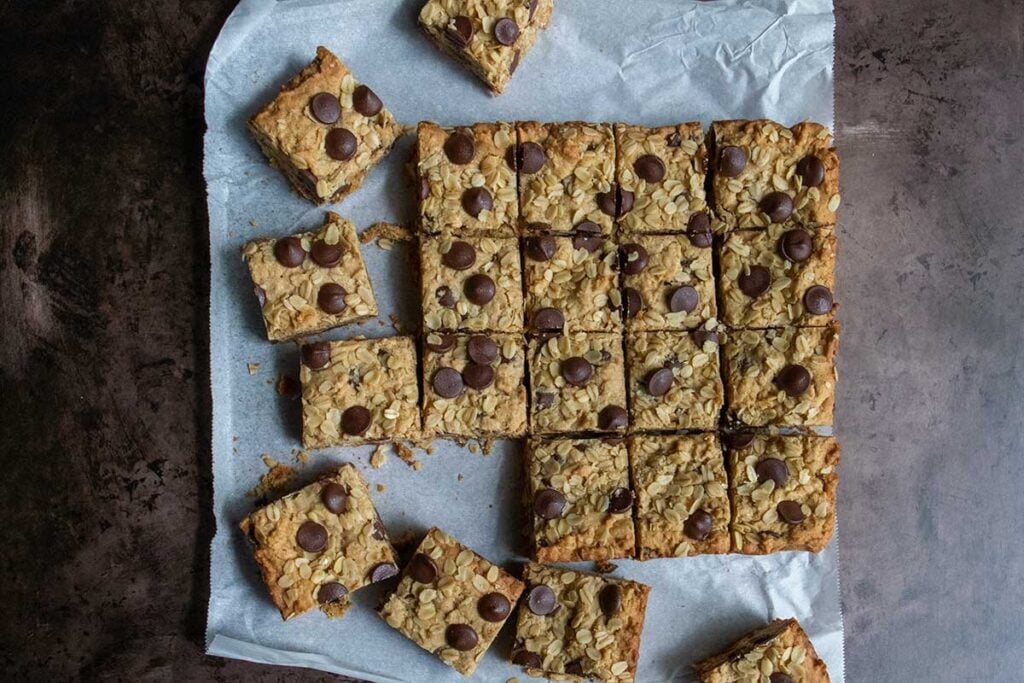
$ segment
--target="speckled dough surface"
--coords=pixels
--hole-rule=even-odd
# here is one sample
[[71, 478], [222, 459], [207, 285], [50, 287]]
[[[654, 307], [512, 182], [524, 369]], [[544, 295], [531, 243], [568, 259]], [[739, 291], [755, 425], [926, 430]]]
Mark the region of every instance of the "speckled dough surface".
[[748, 634], [720, 654], [698, 663], [695, 667], [700, 683], [773, 683], [777, 680], [787, 680], [803, 683], [829, 683], [830, 679], [825, 665], [818, 657], [813, 645], [795, 619], [774, 621]]

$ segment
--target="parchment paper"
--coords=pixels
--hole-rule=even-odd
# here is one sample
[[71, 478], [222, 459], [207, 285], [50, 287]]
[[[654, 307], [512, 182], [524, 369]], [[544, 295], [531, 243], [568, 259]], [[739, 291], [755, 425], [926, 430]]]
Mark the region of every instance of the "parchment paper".
[[[287, 463], [300, 446], [300, 407], [277, 396], [272, 385], [280, 371], [298, 372], [296, 347], [267, 343], [239, 247], [258, 235], [281, 236], [320, 225], [324, 211], [291, 193], [280, 173], [270, 168], [244, 128], [244, 120], [311, 59], [318, 43], [332, 48], [405, 124], [428, 118], [447, 124], [514, 119], [620, 121], [653, 124], [767, 116], [790, 124], [803, 119], [832, 123], [833, 16], [830, 0], [753, 0], [747, 1], [639, 0], [632, 2], [556, 0], [554, 16], [502, 96], [494, 98], [471, 76], [438, 52], [414, 28], [421, 0], [276, 1], [243, 0], [225, 25], [211, 53], [206, 76], [205, 170], [210, 213], [214, 505], [218, 531], [213, 542], [207, 636], [209, 653], [254, 661], [310, 667], [375, 681], [459, 681], [461, 676], [387, 626], [372, 610], [380, 595], [372, 588], [356, 593], [352, 611], [331, 622], [315, 611], [284, 624], [269, 600], [237, 523], [255, 504], [246, 494], [266, 470], [261, 453]], [[839, 601], [836, 543], [820, 554], [784, 553], [763, 557], [719, 556], [618, 563], [617, 574], [653, 585], [642, 642], [639, 681], [690, 681], [690, 665], [770, 618], [796, 616], [804, 625], [836, 682], [843, 679], [842, 622]], [[500, 442], [488, 457], [440, 440], [432, 456], [421, 455], [422, 471], [414, 471], [393, 456], [380, 471], [368, 467], [369, 448], [315, 451], [296, 485], [342, 459], [358, 463], [371, 483], [387, 486], [373, 497], [392, 534], [438, 525], [493, 561], [513, 560], [519, 526], [520, 448], [515, 442]], [[395, 312], [411, 331], [419, 311], [415, 292], [409, 289], [408, 254], [401, 244], [389, 252], [370, 244], [363, 247], [383, 320], [327, 333], [326, 338], [394, 335], [386, 315]], [[402, 171], [412, 140], [407, 136], [360, 190], [335, 208], [362, 229], [378, 220], [410, 220], [416, 208]], [[475, 673], [475, 681], [502, 681], [523, 673], [505, 662], [513, 629], [507, 627]]]

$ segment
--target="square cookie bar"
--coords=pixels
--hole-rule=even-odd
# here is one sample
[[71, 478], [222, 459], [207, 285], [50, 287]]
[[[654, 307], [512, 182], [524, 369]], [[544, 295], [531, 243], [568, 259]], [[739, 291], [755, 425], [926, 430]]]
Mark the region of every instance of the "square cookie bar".
[[696, 329], [717, 316], [711, 246], [710, 241], [696, 245], [686, 235], [646, 236], [632, 236], [629, 241], [621, 246], [622, 278], [628, 328], [632, 330], [673, 330]]
[[829, 542], [835, 526], [835, 499], [838, 480], [839, 444], [833, 437], [810, 435], [760, 435], [734, 437], [729, 440], [730, 493], [734, 515], [732, 525], [733, 551], [748, 554], [763, 554], [785, 550], [821, 551]]
[[618, 258], [615, 244], [601, 236], [582, 233], [573, 237], [557, 237], [549, 235], [539, 235], [526, 238], [523, 244], [523, 260], [526, 295], [526, 317], [528, 330], [537, 333], [569, 331], [611, 332], [621, 330], [621, 296], [618, 286]]
[[633, 557], [635, 546], [632, 510], [634, 497], [630, 488], [627, 449], [622, 439], [591, 439], [557, 440], [530, 439], [526, 456], [527, 500], [532, 516], [533, 540], [533, 559], [542, 562], [594, 561]]
[[510, 163], [516, 141], [514, 126], [508, 123], [479, 123], [468, 127], [444, 128], [432, 122], [421, 122], [418, 127], [416, 167], [420, 183], [420, 220], [423, 231], [430, 234], [444, 233], [457, 235], [485, 233], [497, 236], [513, 236], [517, 233], [518, 213], [518, 200], [514, 162]]
[[528, 368], [532, 393], [530, 408], [532, 434], [567, 434], [585, 432], [622, 432], [627, 426], [624, 362], [620, 335], [610, 333], [571, 333], [563, 335], [536, 338], [529, 341]]
[[332, 52], [322, 46], [317, 48], [316, 58], [298, 75], [282, 87], [280, 93], [249, 120], [248, 127], [271, 163], [283, 172], [297, 192], [315, 203], [338, 202], [360, 186], [369, 170], [389, 152], [394, 142], [402, 133], [401, 127], [370, 88], [357, 82], [349, 70]]
[[378, 610], [386, 622], [422, 648], [437, 655], [442, 661], [466, 676], [471, 675], [510, 614], [524, 587], [522, 582], [463, 545], [439, 529], [431, 528], [404, 569], [396, 590]]
[[548, 25], [553, 7], [553, 0], [428, 0], [419, 14], [419, 25], [436, 47], [462, 64], [485, 83], [496, 95], [502, 92], [519, 65], [521, 60], [532, 47], [539, 31]]
[[750, 426], [784, 425], [793, 426], [823, 426], [832, 424], [835, 387], [837, 376], [835, 361], [839, 343], [839, 324], [834, 322], [825, 327], [734, 331], [725, 342], [724, 357], [728, 416], [730, 420]]
[[719, 248], [720, 276], [718, 283], [723, 304], [722, 321], [728, 326], [738, 328], [754, 328], [825, 325], [833, 318], [835, 307], [833, 298], [836, 238], [833, 230], [809, 231], [805, 229], [773, 225], [763, 231], [737, 231], [729, 234]]
[[525, 384], [525, 350], [523, 338], [519, 335], [494, 333], [473, 335], [430, 332], [425, 335], [423, 359], [424, 393], [424, 428], [427, 433], [463, 438], [513, 438], [525, 435], [527, 428], [527, 400]]
[[715, 211], [728, 228], [762, 228], [774, 223], [788, 223], [811, 228], [834, 225], [840, 200], [838, 181], [839, 161], [829, 131], [818, 123], [804, 122], [788, 128], [769, 120], [732, 120], [713, 122], [716, 164], [713, 175]]
[[614, 126], [617, 152], [616, 177], [624, 199], [632, 197], [630, 211], [624, 211], [618, 223], [624, 231], [638, 233], [680, 233], [689, 230], [706, 232], [711, 229], [704, 185], [707, 160], [704, 131], [700, 122], [652, 128], [619, 123]]
[[414, 342], [412, 337], [391, 337], [386, 338], [315, 342], [302, 347], [300, 377], [302, 386], [303, 444], [305, 448], [321, 448], [338, 445], [356, 445], [417, 438], [420, 433], [419, 386]]
[[520, 332], [523, 326], [523, 297], [519, 250], [516, 238], [472, 237], [454, 239], [443, 237], [423, 237], [420, 242], [421, 264], [421, 299], [425, 331], [485, 331]]
[[341, 616], [348, 610], [350, 593], [369, 584], [398, 574], [394, 550], [372, 502], [367, 486], [355, 466], [347, 463], [313, 483], [252, 513], [241, 522], [240, 527], [252, 544], [255, 558], [274, 603], [286, 620], [319, 606], [331, 617]]
[[618, 194], [614, 185], [615, 153], [613, 130], [610, 125], [578, 122], [554, 123], [520, 122], [517, 126], [519, 145], [517, 152], [519, 177], [520, 221], [525, 233], [551, 232], [569, 234], [577, 231], [610, 235], [618, 207]]
[[316, 232], [307, 232], [279, 239], [261, 238], [247, 243], [243, 249], [243, 256], [248, 265], [269, 340], [278, 341], [304, 335], [312, 335], [337, 326], [359, 322], [375, 316], [378, 311], [369, 277], [360, 250], [355, 230], [351, 222], [329, 211], [323, 227]]
[[829, 683], [830, 679], [825, 665], [818, 656], [811, 642], [795, 619], [775, 620], [746, 635], [720, 654], [696, 664], [695, 669], [700, 683], [751, 683], [792, 681], [802, 683]]
[[528, 675], [549, 677], [554, 680], [592, 680], [607, 683], [633, 683], [635, 677], [649, 587], [641, 583], [549, 566], [528, 564], [523, 572], [527, 588], [519, 608], [512, 662], [524, 667]]
[[635, 515], [640, 560], [728, 552], [730, 548], [729, 526], [730, 508], [722, 449], [714, 433], [677, 436], [634, 436], [629, 439], [630, 467], [637, 498]]
[[705, 330], [691, 332], [630, 332], [627, 336], [627, 349], [631, 407], [631, 425], [635, 431], [648, 431], [690, 429], [711, 430], [717, 427], [723, 403], [723, 387], [719, 369], [718, 334]]

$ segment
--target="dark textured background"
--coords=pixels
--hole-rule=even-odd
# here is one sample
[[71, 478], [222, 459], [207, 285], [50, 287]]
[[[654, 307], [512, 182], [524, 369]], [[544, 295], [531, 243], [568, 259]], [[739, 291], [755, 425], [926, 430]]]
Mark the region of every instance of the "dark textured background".
[[[0, 512], [0, 574], [4, 578], [0, 663], [6, 679], [58, 680], [72, 678], [270, 680], [323, 675], [214, 659], [203, 656], [210, 512], [207, 305], [207, 221], [201, 169], [202, 79], [206, 55], [233, 1], [104, 0], [11, 2], [0, 2], [0, 121], [0, 421]], [[838, 423], [845, 450], [841, 494], [843, 593], [850, 681], [1019, 680], [1024, 651], [1024, 544], [1022, 540], [1024, 461], [1024, 379], [1022, 279], [1024, 275], [1024, 145], [1023, 4], [1018, 0], [984, 2], [845, 0], [837, 3], [836, 118], [843, 168], [840, 286], [844, 331]]]

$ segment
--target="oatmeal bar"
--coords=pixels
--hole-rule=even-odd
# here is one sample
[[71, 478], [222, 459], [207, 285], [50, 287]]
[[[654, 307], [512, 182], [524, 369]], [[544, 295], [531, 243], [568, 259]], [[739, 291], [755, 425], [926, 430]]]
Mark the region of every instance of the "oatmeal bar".
[[274, 603], [286, 620], [320, 606], [330, 617], [342, 616], [349, 607], [350, 594], [362, 587], [397, 575], [395, 553], [374, 506], [365, 482], [355, 467], [347, 463], [313, 483], [252, 513], [239, 524], [253, 545], [255, 558]]
[[835, 359], [839, 342], [839, 324], [834, 322], [825, 327], [735, 331], [731, 333], [725, 343], [724, 354], [728, 415], [731, 420], [751, 426], [781, 425], [800, 426], [832, 425], [835, 386], [837, 378]]
[[540, 30], [547, 27], [553, 8], [553, 0], [428, 0], [419, 14], [419, 25], [434, 45], [460, 63], [485, 83], [496, 95], [502, 92], [519, 65], [521, 60], [532, 47]]
[[432, 122], [421, 122], [418, 127], [416, 167], [420, 185], [420, 216], [422, 231], [431, 234], [467, 235], [485, 233], [496, 236], [512, 236], [516, 234], [518, 218], [518, 201], [515, 169], [510, 163], [515, 142], [515, 131], [511, 123], [479, 123], [468, 127], [444, 128]]
[[840, 456], [839, 443], [832, 437], [813, 435], [756, 435], [739, 441], [731, 440], [729, 450], [730, 495], [734, 512], [732, 524], [733, 551], [748, 554], [763, 554], [785, 550], [821, 551], [829, 542], [835, 525], [835, 500], [838, 477], [837, 469]]
[[577, 231], [610, 235], [614, 220], [619, 210], [618, 193], [614, 184], [615, 156], [613, 131], [611, 125], [576, 122], [555, 123], [521, 122], [517, 124], [519, 172], [520, 222], [525, 233], [551, 232], [569, 234]]
[[282, 171], [299, 194], [318, 204], [339, 202], [362, 184], [368, 171], [389, 152], [394, 142], [402, 133], [401, 127], [370, 88], [357, 82], [346, 66], [329, 49], [317, 47], [317, 56], [302, 72], [283, 86], [278, 96], [248, 120], [248, 127], [271, 163]]
[[825, 664], [821, 661], [808, 637], [795, 619], [775, 620], [749, 633], [720, 654], [698, 663], [694, 667], [701, 683], [829, 683], [829, 676]]
[[533, 559], [542, 562], [596, 561], [632, 557], [635, 547], [632, 511], [634, 497], [630, 487], [627, 450], [621, 439], [592, 439], [558, 440], [531, 439], [527, 444], [526, 465], [527, 486], [526, 499], [532, 513], [533, 543]]
[[557, 237], [549, 235], [539, 235], [526, 238], [523, 244], [523, 260], [526, 295], [526, 317], [528, 329], [535, 333], [569, 331], [613, 332], [621, 329], [621, 297], [618, 287], [618, 258], [614, 244], [601, 236], [582, 234], [572, 237]]
[[417, 438], [420, 432], [419, 395], [415, 349], [412, 337], [391, 337], [387, 338], [316, 342], [302, 347], [300, 377], [302, 385], [303, 445], [307, 448], [320, 448], [337, 445], [355, 445]]
[[641, 637], [650, 587], [641, 583], [549, 566], [527, 564], [524, 575], [527, 588], [518, 611], [515, 642], [511, 661], [524, 667], [528, 675], [575, 681], [593, 680], [605, 683], [632, 683], [635, 679]]
[[520, 260], [516, 238], [498, 238], [477, 236], [454, 239], [447, 237], [424, 237], [421, 241], [421, 299], [425, 331], [483, 331], [520, 332], [523, 325], [523, 299]]
[[628, 424], [626, 405], [623, 355], [620, 335], [610, 333], [571, 333], [563, 335], [531, 339], [529, 343], [528, 369], [532, 393], [531, 408], [531, 429], [533, 434], [558, 434], [601, 431], [606, 432], [624, 431]]
[[762, 228], [774, 223], [786, 223], [809, 228], [834, 225], [840, 200], [838, 181], [839, 162], [829, 131], [818, 123], [804, 122], [788, 128], [770, 120], [733, 120], [713, 122], [716, 164], [713, 175], [715, 210], [728, 229], [743, 228]]
[[351, 222], [329, 211], [323, 227], [319, 231], [302, 233], [281, 239], [261, 238], [247, 243], [243, 249], [243, 257], [248, 264], [256, 295], [261, 306], [268, 339], [278, 341], [304, 335], [312, 335], [337, 326], [359, 322], [376, 316], [378, 312], [370, 280], [359, 247], [354, 227]]
[[435, 654], [444, 662], [466, 676], [470, 676], [510, 614], [523, 589], [524, 584], [502, 569], [461, 544], [438, 528], [431, 528], [404, 569], [396, 590], [378, 610], [386, 622], [422, 648]]
[[525, 351], [523, 338], [519, 335], [494, 333], [473, 335], [430, 332], [425, 335], [423, 359], [424, 394], [424, 427], [427, 432], [463, 438], [492, 437], [513, 438], [523, 436], [527, 428], [527, 401], [525, 385]]
[[683, 234], [662, 236], [635, 236], [620, 247], [622, 268], [623, 297], [627, 319], [627, 327], [632, 330], [678, 330], [699, 328], [717, 315], [712, 258], [710, 240], [696, 244]]
[[615, 125], [617, 159], [616, 178], [624, 197], [632, 196], [632, 206], [618, 221], [624, 231], [636, 233], [680, 233], [688, 231], [709, 233], [711, 229], [704, 184], [706, 172], [707, 153], [703, 127], [698, 121], [670, 126], [651, 128], [620, 123]]
[[631, 406], [631, 426], [638, 431], [692, 429], [707, 430], [716, 429], [723, 403], [723, 387], [719, 370], [718, 337], [716, 332], [702, 329], [691, 332], [630, 332], [627, 337], [627, 348]]
[[833, 296], [836, 240], [833, 230], [810, 231], [800, 228], [773, 225], [763, 231], [737, 231], [730, 234], [719, 247], [721, 275], [718, 281], [723, 306], [722, 321], [728, 326], [738, 328], [753, 328], [824, 325], [833, 318], [834, 310]]
[[636, 494], [636, 523], [640, 559], [729, 552], [730, 547], [729, 527], [730, 508], [723, 454], [717, 438], [711, 433], [677, 436], [634, 436], [629, 439], [630, 466]]

